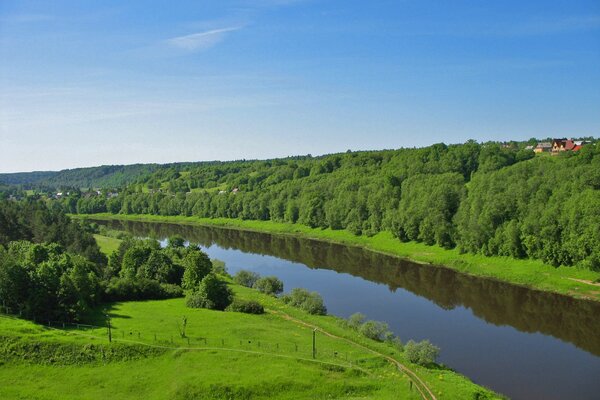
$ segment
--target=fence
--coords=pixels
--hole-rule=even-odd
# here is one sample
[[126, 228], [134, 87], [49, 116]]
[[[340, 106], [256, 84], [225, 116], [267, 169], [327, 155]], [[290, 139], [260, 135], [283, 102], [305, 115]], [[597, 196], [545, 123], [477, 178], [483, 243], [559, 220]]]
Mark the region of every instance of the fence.
[[[32, 317], [32, 321], [46, 327], [70, 334], [84, 335], [91, 339], [109, 342], [125, 342], [158, 346], [176, 349], [225, 349], [250, 351], [263, 353], [282, 354], [305, 359], [314, 359], [351, 365], [358, 364], [369, 355], [359, 349], [354, 350], [344, 349], [329, 345], [325, 346], [315, 337], [316, 332], [312, 332], [313, 337], [306, 337], [303, 343], [284, 341], [273, 341], [255, 338], [246, 338], [216, 337], [189, 335], [181, 332], [151, 331], [121, 328], [110, 325], [110, 320], [103, 326], [73, 322], [49, 320]], [[0, 313], [21, 319], [22, 313], [13, 314], [11, 308], [0, 305]]]

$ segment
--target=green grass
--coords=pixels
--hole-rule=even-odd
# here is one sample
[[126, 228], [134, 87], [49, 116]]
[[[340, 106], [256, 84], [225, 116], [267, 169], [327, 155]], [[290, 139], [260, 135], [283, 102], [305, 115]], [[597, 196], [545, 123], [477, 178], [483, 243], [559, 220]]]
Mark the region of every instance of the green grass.
[[120, 244], [122, 240], [115, 238], [98, 234], [93, 234], [94, 237], [100, 249], [104, 254], [109, 255], [116, 250], [118, 250]]
[[443, 266], [470, 275], [494, 279], [539, 290], [558, 293], [584, 299], [600, 301], [600, 286], [590, 284], [575, 280], [592, 281], [600, 279], [600, 273], [573, 267], [554, 267], [537, 260], [523, 260], [506, 257], [489, 257], [471, 254], [460, 254], [457, 249], [447, 250], [437, 246], [430, 246], [414, 242], [402, 243], [388, 232], [382, 232], [372, 237], [356, 236], [345, 230], [315, 229], [303, 225], [265, 221], [253, 221], [234, 219], [217, 218], [213, 219], [193, 217], [175, 216], [95, 214], [93, 215], [74, 215], [72, 217], [87, 218], [127, 220], [147, 222], [164, 222], [208, 226], [216, 226], [236, 229], [292, 235], [362, 247], [379, 252], [412, 260], [419, 263]]
[[[371, 341], [344, 327], [335, 317], [312, 316], [284, 304], [277, 299], [237, 285], [231, 285], [239, 298], [259, 300], [268, 309], [264, 316], [186, 308], [184, 299], [115, 303], [88, 316], [93, 324], [104, 324], [104, 311], [111, 316], [113, 342], [109, 345], [105, 328], [55, 330], [23, 320], [0, 316], [0, 398], [15, 399], [126, 399], [133, 398], [156, 399], [338, 399], [419, 399], [418, 391], [410, 389], [408, 378], [380, 356], [352, 343], [317, 333], [317, 360], [311, 360], [312, 328], [287, 319], [283, 313], [393, 357], [404, 363], [403, 354], [386, 344]], [[428, 369], [407, 363], [434, 392], [438, 399], [474, 398], [476, 393], [496, 399], [493, 393], [474, 384], [464, 377], [447, 369]], [[179, 336], [183, 315], [187, 318], [186, 339]]]

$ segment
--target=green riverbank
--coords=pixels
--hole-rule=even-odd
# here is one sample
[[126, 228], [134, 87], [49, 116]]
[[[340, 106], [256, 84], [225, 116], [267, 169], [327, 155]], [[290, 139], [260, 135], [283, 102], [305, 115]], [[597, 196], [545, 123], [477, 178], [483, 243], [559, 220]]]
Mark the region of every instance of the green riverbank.
[[506, 257], [491, 257], [469, 254], [460, 254], [457, 249], [447, 250], [437, 246], [430, 246], [414, 242], [402, 243], [388, 232], [382, 232], [372, 237], [356, 236], [345, 230], [315, 229], [303, 225], [262, 221], [217, 218], [213, 219], [193, 217], [144, 215], [119, 215], [104, 213], [87, 215], [70, 215], [76, 218], [87, 218], [103, 220], [113, 220], [170, 223], [205, 226], [214, 226], [226, 228], [278, 234], [293, 235], [299, 237], [327, 241], [359, 247], [433, 266], [443, 266], [470, 275], [493, 279], [534, 289], [562, 294], [581, 299], [600, 301], [600, 284], [593, 283], [600, 278], [600, 273], [571, 267], [554, 267], [537, 260], [523, 260]]

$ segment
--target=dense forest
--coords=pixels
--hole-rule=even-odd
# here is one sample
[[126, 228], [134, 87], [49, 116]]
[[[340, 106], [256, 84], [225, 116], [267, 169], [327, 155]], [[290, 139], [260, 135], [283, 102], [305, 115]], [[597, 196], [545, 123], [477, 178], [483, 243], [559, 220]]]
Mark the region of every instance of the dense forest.
[[133, 183], [112, 189], [119, 194], [73, 192], [58, 201], [66, 212], [177, 215], [249, 219], [304, 224], [314, 228], [346, 229], [354, 234], [371, 236], [383, 231], [391, 231], [400, 241], [415, 241], [475, 253], [540, 259], [553, 265], [577, 265], [591, 269], [600, 270], [600, 148], [594, 143], [586, 145], [579, 151], [536, 155], [522, 143], [499, 144], [470, 142], [457, 145], [436, 144], [425, 148], [343, 153], [316, 157], [306, 156], [260, 161], [240, 161], [169, 165], [136, 179]]

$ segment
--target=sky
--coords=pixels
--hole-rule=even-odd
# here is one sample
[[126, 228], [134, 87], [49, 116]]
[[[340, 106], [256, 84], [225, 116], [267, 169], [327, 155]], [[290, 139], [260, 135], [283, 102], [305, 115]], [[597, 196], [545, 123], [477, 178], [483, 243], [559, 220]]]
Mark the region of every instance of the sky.
[[313, 0], [127, 1], [0, 1], [0, 172], [51, 170], [109, 164], [267, 158], [361, 150], [424, 146], [441, 142], [524, 140], [534, 137], [600, 136], [600, 0], [515, 0], [493, 1], [468, 0], [322, 1]]

